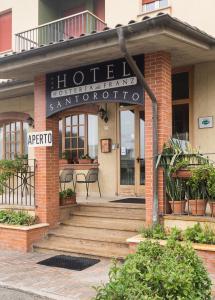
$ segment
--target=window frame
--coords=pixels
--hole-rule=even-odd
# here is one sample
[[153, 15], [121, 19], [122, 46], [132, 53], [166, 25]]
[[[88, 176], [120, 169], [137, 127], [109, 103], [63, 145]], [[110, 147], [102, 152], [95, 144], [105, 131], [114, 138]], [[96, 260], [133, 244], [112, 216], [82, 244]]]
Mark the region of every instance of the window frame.
[[[173, 100], [172, 98], [172, 106], [187, 104], [189, 105], [189, 140], [188, 140], [191, 144], [193, 141], [193, 67], [191, 66], [187, 66], [189, 67], [184, 67], [176, 68], [172, 70], [172, 75], [185, 72], [189, 73], [189, 98], [185, 99], [181, 99]], [[173, 134], [173, 129], [172, 131], [172, 136]]]
[[[83, 148], [79, 148], [77, 143], [77, 148], [73, 148], [78, 151], [78, 149], [84, 149], [84, 155], [89, 154], [88, 135], [88, 117], [89, 115], [93, 115], [97, 116], [97, 114], [96, 113], [88, 112], [88, 113], [80, 111], [81, 112], [77, 112], [66, 114], [59, 118], [59, 123], [61, 120], [62, 124], [62, 149], [58, 149], [61, 150], [58, 152], [63, 153], [64, 153], [67, 151], [73, 151], [71, 146], [69, 150], [65, 147], [66, 137], [66, 118], [74, 116], [84, 115], [84, 146]], [[77, 127], [79, 127], [79, 121]], [[71, 136], [70, 134], [70, 139], [72, 139]], [[72, 128], [72, 126], [69, 127]], [[98, 121], [99, 123], [99, 118]], [[77, 138], [78, 140], [78, 135]], [[82, 124], [81, 126], [83, 126]]]
[[[28, 124], [28, 122], [21, 120], [7, 120], [9, 121], [2, 122], [1, 121], [0, 126], [2, 129], [2, 141], [3, 139], [2, 148], [2, 158], [0, 158], [0, 160], [3, 159], [7, 159], [11, 160], [15, 158], [11, 158], [11, 124], [14, 123], [20, 123], [20, 135], [19, 150], [19, 154], [17, 151], [16, 147], [17, 133], [17, 129], [15, 132], [15, 139], [13, 143], [14, 145], [14, 156], [18, 155], [17, 154], [21, 156], [25, 154], [24, 151], [25, 147], [24, 146], [24, 133], [23, 131], [24, 127], [24, 123]], [[7, 151], [6, 147], [7, 143], [6, 138], [7, 134], [6, 129], [7, 124], [8, 125], [10, 126], [10, 140], [8, 144], [9, 146], [9, 151]], [[7, 157], [7, 153], [9, 153], [9, 157]]]

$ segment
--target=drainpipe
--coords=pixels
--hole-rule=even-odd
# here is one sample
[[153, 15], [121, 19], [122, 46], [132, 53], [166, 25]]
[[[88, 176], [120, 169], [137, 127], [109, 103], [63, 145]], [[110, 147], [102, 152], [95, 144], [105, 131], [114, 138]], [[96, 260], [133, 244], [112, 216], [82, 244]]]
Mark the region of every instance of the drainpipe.
[[157, 101], [156, 97], [151, 89], [147, 83], [141, 71], [133, 58], [129, 53], [127, 49], [124, 33], [123, 27], [118, 27], [117, 30], [118, 37], [120, 49], [128, 64], [136, 76], [139, 82], [148, 95], [151, 101], [152, 105], [152, 112], [153, 134], [153, 143], [152, 147], [153, 151], [152, 155], [153, 161], [153, 224], [157, 224], [159, 220], [158, 219], [158, 173], [156, 165], [158, 152], [158, 140], [157, 121], [158, 117], [157, 108]]

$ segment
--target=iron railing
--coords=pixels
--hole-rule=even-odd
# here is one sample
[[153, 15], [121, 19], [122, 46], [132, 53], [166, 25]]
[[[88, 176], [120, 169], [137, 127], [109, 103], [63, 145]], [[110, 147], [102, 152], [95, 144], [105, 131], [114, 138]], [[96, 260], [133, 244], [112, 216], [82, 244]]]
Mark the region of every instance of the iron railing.
[[87, 10], [80, 13], [76, 14], [51, 22], [42, 25], [32, 29], [15, 34], [15, 44], [16, 52], [20, 52], [24, 50], [29, 50], [38, 47], [42, 45], [48, 45], [54, 43], [74, 37], [78, 37], [82, 34], [86, 34], [90, 33], [94, 31], [102, 31], [106, 25], [105, 22], [89, 11]]
[[18, 171], [12, 174], [6, 182], [6, 183], [1, 186], [0, 199], [0, 205], [13, 206], [11, 205], [22, 206], [28, 206], [30, 207], [35, 206], [35, 160], [29, 160], [25, 159], [22, 163], [22, 168]]

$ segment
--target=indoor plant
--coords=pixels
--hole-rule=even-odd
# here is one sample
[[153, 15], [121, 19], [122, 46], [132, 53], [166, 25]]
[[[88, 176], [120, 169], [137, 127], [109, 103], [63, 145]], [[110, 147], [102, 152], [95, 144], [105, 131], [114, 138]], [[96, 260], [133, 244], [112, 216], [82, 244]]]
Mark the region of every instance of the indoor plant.
[[82, 155], [78, 160], [78, 163], [81, 164], [88, 164], [92, 163], [92, 159], [87, 153], [86, 155]]
[[60, 206], [63, 206], [72, 204], [76, 204], [76, 193], [71, 189], [67, 189], [65, 190], [60, 192], [59, 194], [60, 202]]
[[209, 178], [209, 172], [210, 166], [208, 163], [198, 166], [192, 170], [192, 175], [187, 182], [187, 196], [189, 200], [188, 203], [188, 207], [191, 211], [192, 216], [193, 215], [205, 215], [207, 201], [208, 199], [207, 186], [207, 182]]

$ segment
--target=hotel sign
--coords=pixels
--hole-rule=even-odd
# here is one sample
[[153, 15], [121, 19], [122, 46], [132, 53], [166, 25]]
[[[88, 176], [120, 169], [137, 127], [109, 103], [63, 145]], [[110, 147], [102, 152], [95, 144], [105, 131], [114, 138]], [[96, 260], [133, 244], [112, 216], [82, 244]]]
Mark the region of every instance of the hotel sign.
[[[66, 109], [85, 104], [103, 102], [120, 102], [132, 104], [144, 104], [144, 96], [143, 89], [137, 80], [137, 78], [130, 68], [125, 59], [121, 59], [117, 60], [105, 62], [99, 64], [86, 66], [74, 69], [63, 71], [46, 75], [46, 85], [47, 117]], [[143, 71], [143, 56], [135, 57], [136, 62]]]

